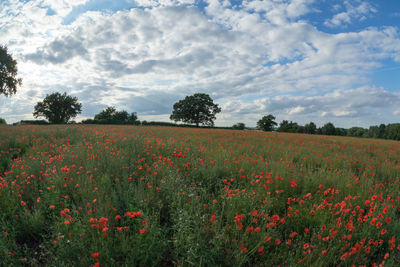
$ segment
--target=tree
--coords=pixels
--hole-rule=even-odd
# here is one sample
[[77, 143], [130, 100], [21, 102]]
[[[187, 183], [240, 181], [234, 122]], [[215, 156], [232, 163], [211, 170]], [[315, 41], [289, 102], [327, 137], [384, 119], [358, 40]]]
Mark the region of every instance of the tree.
[[385, 127], [385, 131], [384, 138], [387, 139], [396, 140], [400, 140], [400, 123], [395, 123], [393, 124], [389, 124]]
[[139, 124], [138, 118], [135, 112], [134, 112], [130, 114], [126, 111], [125, 110], [119, 111], [117, 111], [115, 107], [107, 107], [98, 114], [96, 114], [93, 121], [89, 121], [86, 123], [90, 123], [111, 124]]
[[123, 110], [124, 111], [118, 111], [114, 114], [113, 121], [116, 124], [127, 124], [129, 115], [127, 111]]
[[286, 132], [295, 133], [303, 131], [301, 129], [300, 131], [300, 126], [295, 122], [284, 120], [279, 124], [279, 128], [276, 130], [279, 132]]
[[245, 124], [240, 122], [238, 123], [237, 123], [231, 127], [234, 129], [237, 130], [244, 130], [245, 128]]
[[63, 123], [67, 123], [70, 119], [75, 117], [81, 113], [82, 104], [78, 102], [78, 98], [69, 96], [65, 93], [61, 94], [57, 92], [46, 96], [42, 102], [38, 102], [34, 109], [33, 115], [35, 118], [39, 117], [43, 117], [47, 118], [50, 123], [58, 124]]
[[385, 136], [386, 129], [386, 125], [384, 124], [380, 124], [379, 127], [378, 138], [384, 138]]
[[104, 109], [103, 109], [100, 113], [95, 115], [94, 118], [94, 120], [96, 120], [102, 123], [111, 123], [112, 119], [113, 121], [113, 116], [114, 116], [116, 112], [116, 108], [114, 107], [108, 107]]
[[18, 69], [17, 68], [17, 63], [8, 52], [7, 47], [5, 46], [0, 46], [0, 94], [5, 94], [3, 95], [8, 96], [16, 93], [17, 86], [22, 84], [22, 79], [16, 77]]
[[335, 128], [335, 133], [332, 135], [343, 136], [347, 136], [348, 134], [347, 132], [348, 130], [344, 128]]
[[316, 123], [311, 122], [309, 123], [304, 126], [304, 133], [311, 134], [316, 134], [317, 130], [317, 128], [315, 124]]
[[329, 122], [325, 124], [321, 129], [321, 134], [326, 135], [335, 135], [335, 128], [333, 124], [334, 123]]
[[181, 121], [185, 123], [194, 124], [198, 127], [200, 123], [201, 124], [210, 126], [214, 126], [214, 122], [217, 113], [221, 112], [221, 108], [217, 104], [216, 105], [208, 94], [201, 93], [197, 93], [191, 96], [186, 96], [185, 99], [181, 100], [173, 105], [173, 111], [170, 117], [170, 119], [176, 122]]
[[357, 137], [362, 137], [366, 134], [368, 130], [365, 129], [361, 127], [351, 127], [351, 128], [347, 130], [347, 134], [348, 136]]
[[257, 127], [262, 130], [265, 131], [272, 131], [274, 126], [278, 125], [277, 124], [274, 120], [275, 120], [275, 117], [273, 115], [269, 114], [270, 115], [264, 116], [257, 122]]
[[0, 118], [0, 125], [4, 124], [5, 125], [6, 124], [6, 120], [2, 118]]
[[138, 117], [136, 113], [137, 112], [132, 112], [128, 117], [127, 124], [131, 124], [138, 125], [140, 124], [140, 120], [139, 122]]

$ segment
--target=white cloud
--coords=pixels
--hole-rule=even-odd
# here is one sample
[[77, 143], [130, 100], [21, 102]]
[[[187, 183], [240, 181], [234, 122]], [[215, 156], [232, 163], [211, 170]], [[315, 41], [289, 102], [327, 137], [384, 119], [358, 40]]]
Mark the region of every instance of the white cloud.
[[299, 106], [292, 108], [288, 111], [288, 115], [292, 115], [301, 113], [305, 111], [306, 109], [306, 108], [302, 106]]
[[[217, 123], [229, 125], [242, 120], [251, 126], [263, 112], [272, 112], [283, 118], [305, 120], [308, 114], [320, 119], [322, 112], [328, 118], [341, 119], [346, 124], [346, 118], [359, 116], [370, 122], [372, 116], [364, 106], [373, 108], [380, 112], [386, 111], [398, 104], [397, 95], [392, 95], [383, 89], [360, 85], [370, 83], [369, 73], [384, 59], [400, 60], [400, 36], [396, 27], [368, 28], [361, 31], [332, 34], [322, 32], [302, 17], [313, 11], [313, 0], [245, 1], [238, 7], [228, 1], [209, 0], [204, 12], [195, 6], [193, 1], [157, 1], [147, 0], [135, 1], [145, 7], [115, 12], [83, 12], [69, 25], [63, 25], [63, 19], [74, 7], [81, 5], [86, 1], [48, 1], [38, 0], [25, 3], [17, 2], [0, 3], [0, 43], [6, 43], [17, 59], [21, 76], [24, 80], [24, 85], [12, 101], [1, 96], [2, 114], [11, 120], [18, 120], [21, 116], [30, 117], [35, 103], [52, 91], [66, 91], [79, 97], [83, 101], [84, 117], [92, 116], [107, 105], [120, 106], [131, 111], [138, 111], [139, 116], [153, 116], [168, 117], [174, 103], [186, 95], [198, 92], [209, 93], [223, 108], [223, 112], [218, 118]], [[346, 98], [365, 101], [359, 106]], [[361, 13], [369, 9], [360, 5], [355, 8]], [[54, 15], [47, 15], [48, 5], [55, 11]], [[22, 102], [24, 108], [16, 110], [12, 107]], [[380, 100], [371, 104], [370, 97]], [[390, 95], [391, 103], [385, 95]], [[293, 94], [309, 96], [290, 96]]]
[[[321, 125], [327, 122], [327, 118], [331, 121], [345, 127], [349, 127], [354, 126], [354, 121], [359, 118], [363, 118], [364, 122], [360, 122], [361, 126], [366, 127], [375, 123], [376, 119], [382, 116], [380, 113], [397, 115], [400, 102], [400, 93], [394, 93], [381, 88], [369, 87], [362, 87], [354, 89], [339, 89], [329, 93], [311, 96], [301, 96], [283, 95], [270, 98], [268, 97], [259, 99], [252, 102], [245, 102], [237, 100], [226, 103], [223, 107], [223, 113], [226, 112], [225, 117], [229, 116], [233, 120], [240, 118], [251, 117], [260, 117], [267, 114], [273, 114], [277, 117], [277, 121], [286, 119], [296, 121], [302, 124], [313, 121]], [[380, 119], [386, 123], [392, 122], [390, 117]]]
[[165, 6], [185, 5], [191, 5], [195, 3], [195, 1], [193, 0], [134, 0], [134, 2], [138, 4], [140, 6], [146, 7]]
[[[365, 1], [353, 1], [347, 0], [349, 1], [344, 1], [345, 11], [336, 14], [330, 19], [325, 20], [324, 24], [329, 27], [333, 27], [344, 26], [347, 24], [351, 24], [355, 21], [362, 21], [372, 14], [378, 11], [369, 3]], [[337, 5], [334, 9], [338, 9]], [[354, 4], [351, 2], [355, 2]]]

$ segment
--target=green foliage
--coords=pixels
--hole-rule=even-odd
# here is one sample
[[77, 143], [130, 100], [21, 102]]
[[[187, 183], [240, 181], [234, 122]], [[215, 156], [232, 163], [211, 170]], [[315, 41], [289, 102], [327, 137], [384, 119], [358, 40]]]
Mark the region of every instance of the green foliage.
[[301, 127], [295, 122], [284, 120], [279, 124], [279, 126], [277, 130], [279, 132], [284, 132], [297, 133], [302, 132]]
[[357, 137], [362, 137], [366, 135], [368, 130], [365, 129], [361, 127], [353, 127], [347, 130], [347, 134], [348, 136]]
[[245, 128], [245, 124], [240, 122], [238, 123], [237, 123], [231, 127], [234, 129], [237, 130], [244, 130]]
[[399, 140], [400, 140], [400, 123], [396, 123], [394, 124], [388, 124], [385, 128], [385, 132], [384, 136], [386, 139]]
[[208, 94], [201, 93], [197, 93], [191, 96], [187, 96], [182, 100], [174, 104], [173, 109], [170, 119], [176, 122], [181, 121], [185, 123], [194, 124], [197, 126], [200, 124], [211, 126], [213, 126], [215, 118], [217, 113], [221, 112], [221, 108], [217, 104], [216, 105]]
[[335, 134], [333, 135], [342, 136], [347, 136], [348, 134], [347, 132], [348, 130], [344, 128], [335, 128]]
[[16, 93], [17, 86], [22, 84], [22, 79], [16, 77], [18, 69], [16, 59], [15, 61], [9, 53], [8, 55], [8, 50], [6, 46], [0, 46], [0, 94], [4, 94], [5, 96], [9, 96]]
[[276, 119], [273, 115], [269, 114], [270, 115], [264, 116], [257, 122], [257, 127], [262, 130], [265, 131], [272, 131], [273, 129], [277, 124], [274, 120]]
[[316, 127], [315, 123], [311, 122], [307, 124], [304, 127], [304, 133], [309, 134], [316, 134], [317, 132], [317, 125]]
[[117, 111], [115, 107], [107, 107], [98, 114], [95, 115], [94, 119], [89, 119], [82, 121], [82, 123], [89, 124], [125, 124], [136, 125], [140, 124], [140, 122], [135, 112], [133, 112], [130, 114], [126, 111], [125, 110], [119, 111]]
[[66, 93], [62, 94], [57, 92], [46, 96], [42, 102], [38, 102], [34, 109], [33, 115], [35, 118], [39, 117], [43, 117], [47, 118], [50, 123], [57, 124], [67, 123], [70, 119], [75, 117], [81, 113], [82, 104], [78, 102], [77, 97], [72, 97], [67, 95]]
[[2, 118], [0, 118], [0, 125], [5, 124], [6, 124], [6, 120]]
[[334, 127], [333, 123], [329, 122], [325, 124], [321, 129], [321, 134], [326, 135], [335, 135], [335, 125]]

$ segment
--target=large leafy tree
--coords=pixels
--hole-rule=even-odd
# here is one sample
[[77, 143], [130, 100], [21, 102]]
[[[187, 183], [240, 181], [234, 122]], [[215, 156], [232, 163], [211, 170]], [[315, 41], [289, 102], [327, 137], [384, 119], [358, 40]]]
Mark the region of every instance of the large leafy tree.
[[308, 134], [316, 134], [317, 130], [317, 127], [315, 123], [313, 122], [311, 122], [307, 124], [304, 127], [304, 132]]
[[95, 115], [94, 120], [96, 120], [102, 123], [111, 123], [116, 112], [117, 112], [115, 107], [107, 107], [98, 114]]
[[262, 130], [265, 131], [272, 131], [273, 129], [277, 124], [274, 120], [275, 120], [275, 117], [273, 115], [269, 114], [270, 115], [264, 116], [257, 122], [257, 127]]
[[239, 130], [244, 130], [245, 128], [245, 124], [241, 122], [239, 122], [235, 124], [232, 126], [232, 129]]
[[50, 123], [59, 124], [63, 123], [67, 123], [70, 119], [75, 117], [81, 113], [82, 104], [77, 101], [79, 100], [75, 97], [69, 96], [65, 93], [61, 94], [57, 92], [46, 96], [42, 102], [38, 102], [34, 108], [34, 112], [33, 114], [35, 118], [39, 117], [43, 117], [47, 118]]
[[301, 132], [303, 131], [301, 126], [300, 126], [295, 122], [284, 120], [279, 124], [279, 126], [277, 130], [279, 132], [285, 132], [296, 133]]
[[107, 124], [137, 124], [139, 123], [137, 115], [134, 111], [130, 114], [126, 111], [125, 110], [119, 111], [117, 111], [115, 107], [107, 107], [98, 114], [95, 115], [94, 119], [94, 123]]
[[333, 123], [329, 122], [325, 124], [321, 129], [321, 133], [324, 135], [335, 135], [336, 131], [336, 129]]
[[217, 113], [221, 112], [221, 108], [217, 104], [216, 105], [208, 94], [201, 93], [197, 93], [191, 96], [187, 96], [182, 100], [174, 104], [173, 109], [170, 119], [176, 121], [174, 122], [180, 121], [191, 124], [196, 124], [197, 128], [201, 124], [209, 126], [213, 126], [215, 118]]
[[0, 46], [0, 94], [5, 94], [3, 95], [8, 96], [16, 93], [17, 87], [19, 85], [21, 85], [22, 81], [21, 79], [16, 77], [17, 73], [17, 63], [8, 52], [7, 47], [5, 46]]

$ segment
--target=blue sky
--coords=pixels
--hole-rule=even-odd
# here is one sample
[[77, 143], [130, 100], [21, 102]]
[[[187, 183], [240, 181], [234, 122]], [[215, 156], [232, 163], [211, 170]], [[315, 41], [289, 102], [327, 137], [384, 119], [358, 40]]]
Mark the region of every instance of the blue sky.
[[24, 84], [13, 97], [0, 96], [0, 115], [10, 123], [25, 119], [32, 119], [33, 106], [48, 94], [58, 91], [77, 96], [83, 105], [83, 112], [77, 117], [77, 121], [92, 117], [106, 107], [112, 105], [130, 112], [137, 112], [140, 120], [169, 121], [173, 104], [188, 95], [199, 92], [208, 93], [222, 108], [215, 125], [228, 126], [240, 122], [253, 127], [263, 115], [274, 114], [278, 121], [291, 120], [304, 124], [312, 121], [320, 126], [330, 121], [339, 127], [363, 126], [400, 122], [400, 2], [396, 0], [374, 1], [348, 0], [231, 0], [57, 0], [33, 0], [29, 1], [3, 0], [0, 4], [0, 44], [6, 44], [18, 62], [19, 74]]

